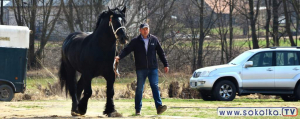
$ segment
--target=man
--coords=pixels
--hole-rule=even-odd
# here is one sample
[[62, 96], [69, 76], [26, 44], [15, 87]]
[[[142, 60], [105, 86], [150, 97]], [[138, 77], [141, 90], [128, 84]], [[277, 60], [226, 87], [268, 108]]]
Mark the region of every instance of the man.
[[156, 108], [157, 110], [157, 114], [162, 114], [165, 110], [166, 112], [167, 107], [166, 105], [162, 105], [160, 94], [158, 87], [158, 68], [156, 55], [156, 51], [160, 59], [164, 65], [164, 69], [167, 74], [169, 70], [169, 69], [167, 60], [166, 60], [164, 52], [157, 38], [153, 35], [149, 34], [149, 25], [146, 23], [144, 23], [140, 25], [140, 35], [133, 39], [131, 41], [122, 51], [120, 55], [115, 57], [115, 58], [117, 62], [121, 59], [128, 55], [131, 51], [134, 51], [135, 62], [137, 78], [137, 85], [135, 97], [135, 103], [136, 115], [141, 115], [142, 99], [144, 86], [146, 78], [148, 77], [152, 91], [153, 96], [155, 103]]

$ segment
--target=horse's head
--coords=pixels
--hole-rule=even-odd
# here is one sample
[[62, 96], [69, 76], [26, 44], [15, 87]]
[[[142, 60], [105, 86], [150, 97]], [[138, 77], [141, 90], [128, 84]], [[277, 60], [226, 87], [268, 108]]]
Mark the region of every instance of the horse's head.
[[126, 23], [125, 17], [126, 7], [124, 7], [123, 10], [117, 9], [119, 8], [111, 9], [108, 8], [108, 15], [110, 18], [109, 25], [113, 34], [114, 34], [116, 38], [121, 44], [125, 44], [128, 40], [128, 36], [126, 34], [125, 22]]

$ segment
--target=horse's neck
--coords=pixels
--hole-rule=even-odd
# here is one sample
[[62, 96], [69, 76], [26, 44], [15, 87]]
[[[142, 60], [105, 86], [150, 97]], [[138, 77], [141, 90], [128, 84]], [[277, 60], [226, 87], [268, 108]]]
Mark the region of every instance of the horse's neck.
[[107, 51], [112, 50], [114, 50], [115, 44], [116, 43], [115, 36], [110, 34], [110, 29], [108, 28], [111, 28], [107, 26], [105, 27], [99, 27], [93, 34], [92, 41], [89, 43], [94, 46], [99, 47], [103, 50]]

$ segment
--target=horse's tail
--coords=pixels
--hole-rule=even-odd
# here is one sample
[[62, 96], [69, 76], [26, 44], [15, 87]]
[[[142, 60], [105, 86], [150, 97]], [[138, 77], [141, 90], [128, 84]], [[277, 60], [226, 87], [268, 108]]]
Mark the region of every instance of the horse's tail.
[[61, 87], [61, 89], [62, 91], [65, 86], [66, 95], [67, 97], [68, 93], [69, 91], [71, 95], [71, 92], [76, 90], [76, 88], [75, 88], [77, 84], [76, 81], [77, 83], [76, 76], [76, 71], [70, 64], [70, 63], [62, 58], [61, 60], [61, 64], [59, 72], [59, 76]]
[[71, 94], [75, 94], [77, 85], [76, 70], [74, 69], [66, 55], [68, 54], [67, 50], [70, 45], [70, 44], [78, 34], [82, 34], [82, 32], [76, 32], [67, 36], [67, 37], [63, 43], [61, 51], [62, 56], [61, 61], [61, 63], [59, 71], [59, 77], [62, 91], [65, 86], [66, 96], [68, 95], [68, 91]]

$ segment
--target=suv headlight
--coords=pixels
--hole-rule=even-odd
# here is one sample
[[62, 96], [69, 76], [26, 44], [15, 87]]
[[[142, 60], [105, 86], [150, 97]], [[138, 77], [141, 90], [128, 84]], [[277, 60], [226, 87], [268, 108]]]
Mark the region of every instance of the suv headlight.
[[211, 71], [203, 71], [200, 76], [203, 77], [208, 77]]
[[204, 71], [200, 72], [194, 72], [193, 77], [193, 78], [204, 77], [208, 77], [211, 72], [212, 71]]
[[201, 72], [194, 72], [193, 76], [194, 78], [198, 78], [201, 74]]

